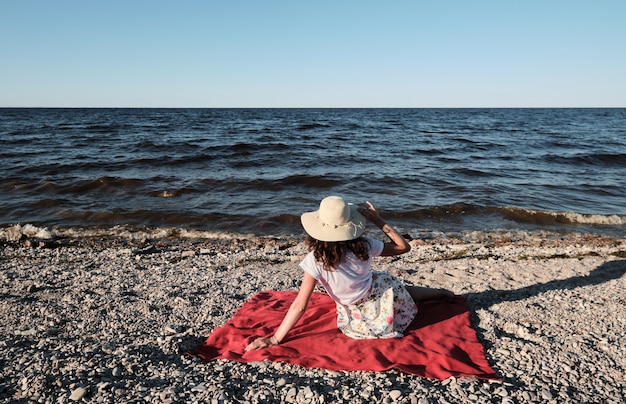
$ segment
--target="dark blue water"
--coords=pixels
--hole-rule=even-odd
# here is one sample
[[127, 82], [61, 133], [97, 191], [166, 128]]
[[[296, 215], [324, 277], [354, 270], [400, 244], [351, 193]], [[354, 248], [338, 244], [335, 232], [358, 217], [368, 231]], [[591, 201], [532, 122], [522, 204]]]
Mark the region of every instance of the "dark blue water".
[[588, 232], [623, 236], [626, 229], [626, 109], [0, 109], [0, 227], [26, 223], [51, 227], [107, 228], [118, 225], [134, 228], [176, 228], [275, 235], [300, 233], [299, 214], [317, 208], [320, 199], [333, 193], [355, 202], [367, 199], [377, 205], [389, 221], [410, 233], [428, 229], [444, 232], [510, 229]]

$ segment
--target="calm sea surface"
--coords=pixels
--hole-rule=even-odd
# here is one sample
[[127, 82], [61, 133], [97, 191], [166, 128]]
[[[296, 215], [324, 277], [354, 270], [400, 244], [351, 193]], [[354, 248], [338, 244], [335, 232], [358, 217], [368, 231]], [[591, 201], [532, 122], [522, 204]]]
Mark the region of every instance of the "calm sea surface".
[[316, 209], [322, 197], [335, 194], [354, 202], [371, 200], [389, 221], [409, 233], [427, 231], [448, 232], [506, 230], [539, 230], [624, 235], [626, 231], [626, 109], [0, 109], [0, 227], [26, 223], [44, 227], [111, 228], [170, 228], [269, 235], [300, 234], [299, 214]]

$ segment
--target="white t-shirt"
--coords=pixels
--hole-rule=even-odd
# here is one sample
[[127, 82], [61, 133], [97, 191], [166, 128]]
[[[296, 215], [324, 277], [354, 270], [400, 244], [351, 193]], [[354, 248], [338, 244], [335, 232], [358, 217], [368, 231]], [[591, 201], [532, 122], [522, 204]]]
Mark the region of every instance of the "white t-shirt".
[[350, 305], [358, 301], [367, 294], [371, 286], [372, 280], [371, 269], [371, 262], [373, 257], [380, 256], [384, 247], [384, 243], [379, 240], [369, 238], [365, 238], [368, 242], [370, 247], [368, 261], [362, 261], [349, 250], [343, 260], [335, 270], [325, 270], [322, 263], [316, 261], [314, 255], [313, 251], [309, 252], [300, 264], [300, 267], [323, 285], [330, 297], [335, 301], [344, 305]]

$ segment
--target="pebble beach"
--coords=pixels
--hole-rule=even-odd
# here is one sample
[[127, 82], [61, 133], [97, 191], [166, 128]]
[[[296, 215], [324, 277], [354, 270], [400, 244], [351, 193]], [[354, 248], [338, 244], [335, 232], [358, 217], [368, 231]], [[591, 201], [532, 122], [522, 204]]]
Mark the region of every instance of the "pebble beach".
[[394, 371], [376, 373], [326, 371], [273, 362], [241, 363], [226, 361], [205, 362], [185, 354], [204, 341], [214, 328], [223, 325], [243, 302], [262, 290], [298, 290], [301, 274], [298, 264], [306, 252], [300, 237], [223, 236], [212, 238], [166, 237], [151, 239], [137, 235], [125, 237], [39, 237], [25, 234], [22, 228], [0, 231], [0, 402], [33, 403], [141, 403], [558, 403], [622, 403], [626, 401], [626, 238], [577, 234], [558, 235], [545, 233], [497, 234], [482, 233], [471, 237], [413, 237], [411, 251], [400, 257], [375, 259], [374, 269], [388, 271], [410, 284], [449, 289], [467, 297], [474, 329], [499, 380], [457, 378], [430, 380]]

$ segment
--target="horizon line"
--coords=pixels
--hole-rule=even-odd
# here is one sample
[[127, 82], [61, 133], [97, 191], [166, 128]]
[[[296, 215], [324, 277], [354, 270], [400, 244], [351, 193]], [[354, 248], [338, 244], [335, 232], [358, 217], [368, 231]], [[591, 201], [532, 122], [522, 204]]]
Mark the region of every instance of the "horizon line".
[[0, 106], [0, 109], [624, 109], [626, 106], [428, 106], [330, 106]]

